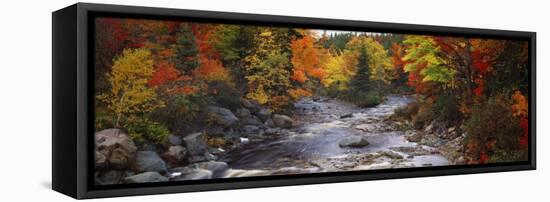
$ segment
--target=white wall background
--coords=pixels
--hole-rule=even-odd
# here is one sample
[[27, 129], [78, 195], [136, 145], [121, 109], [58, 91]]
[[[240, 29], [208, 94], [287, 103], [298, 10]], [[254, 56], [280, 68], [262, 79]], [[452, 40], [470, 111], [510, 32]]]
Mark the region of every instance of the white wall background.
[[[91, 1], [89, 2], [224, 11], [362, 20], [485, 28], [536, 31], [538, 36], [538, 71], [538, 171], [451, 176], [347, 183], [237, 190], [103, 199], [110, 201], [200, 201], [245, 202], [320, 201], [462, 201], [537, 201], [549, 199], [550, 162], [548, 158], [550, 150], [548, 116], [550, 112], [548, 88], [550, 88], [548, 55], [550, 45], [549, 6], [539, 0], [508, 1], [457, 0], [444, 2], [440, 0], [389, 0], [363, 1], [341, 0], [316, 1], [282, 0], [256, 1], [232, 0], [189, 0], [185, 1], [149, 0], [125, 1]], [[67, 201], [71, 199], [51, 190], [51, 12], [74, 3], [68, 0], [42, 1], [7, 0], [1, 2], [0, 21], [0, 155], [0, 201]]]

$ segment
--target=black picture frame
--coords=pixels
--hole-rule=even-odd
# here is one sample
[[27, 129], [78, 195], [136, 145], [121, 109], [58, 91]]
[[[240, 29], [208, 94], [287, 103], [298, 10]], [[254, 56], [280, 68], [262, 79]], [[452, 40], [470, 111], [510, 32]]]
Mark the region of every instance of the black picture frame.
[[[175, 9], [80, 3], [52, 12], [52, 71], [53, 79], [52, 108], [53, 112], [52, 133], [52, 189], [77, 199], [106, 197], [188, 192], [233, 189], [357, 181], [417, 177], [528, 170], [536, 170], [536, 32], [528, 32], [465, 28], [360, 21], [281, 16]], [[199, 22], [211, 22], [296, 27], [326, 29], [415, 34], [437, 35], [526, 40], [529, 44], [529, 124], [529, 160], [525, 162], [492, 164], [413, 168], [333, 173], [324, 173], [206, 180], [183, 182], [170, 182], [105, 186], [99, 187], [93, 183], [93, 135], [94, 105], [93, 92], [94, 72], [91, 64], [93, 56], [92, 21], [94, 17], [101, 15], [163, 19], [186, 19]]]

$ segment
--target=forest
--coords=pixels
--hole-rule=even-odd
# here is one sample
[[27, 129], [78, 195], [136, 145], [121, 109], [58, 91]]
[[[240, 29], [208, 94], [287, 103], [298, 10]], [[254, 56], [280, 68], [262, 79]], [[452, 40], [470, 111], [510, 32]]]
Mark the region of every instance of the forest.
[[528, 76], [529, 45], [527, 41], [496, 39], [307, 29], [284, 27], [199, 23], [179, 21], [97, 17], [94, 22], [95, 116], [95, 184], [138, 183], [237, 177], [413, 167], [497, 163], [526, 161], [528, 156], [529, 117]]

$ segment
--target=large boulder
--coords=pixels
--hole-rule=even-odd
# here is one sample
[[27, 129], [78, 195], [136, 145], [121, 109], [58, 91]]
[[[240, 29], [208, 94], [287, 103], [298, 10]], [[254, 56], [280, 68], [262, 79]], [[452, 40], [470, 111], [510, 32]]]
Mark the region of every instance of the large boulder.
[[162, 156], [168, 164], [172, 166], [176, 166], [180, 165], [186, 161], [187, 153], [187, 152], [186, 148], [179, 145], [175, 146], [172, 146], [168, 148], [168, 149]]
[[148, 172], [158, 172], [162, 173], [166, 172], [166, 164], [156, 152], [150, 151], [138, 151], [137, 153], [136, 160], [134, 165], [134, 169], [137, 173]]
[[146, 173], [142, 173], [124, 178], [124, 182], [127, 183], [143, 183], [160, 182], [164, 182], [168, 181], [168, 178], [161, 175], [157, 172], [144, 172]]
[[286, 129], [292, 128], [294, 122], [293, 119], [288, 116], [284, 115], [276, 114], [274, 114], [272, 118], [273, 121], [275, 126], [282, 128], [288, 128]]
[[118, 129], [107, 129], [95, 133], [95, 162], [96, 168], [105, 168], [122, 170], [128, 168], [133, 162], [136, 156], [137, 148], [134, 143], [129, 136]]
[[207, 151], [207, 147], [204, 134], [199, 132], [200, 133], [196, 133], [190, 134], [188, 135], [183, 138], [187, 149], [187, 152], [189, 156], [202, 155]]
[[351, 136], [346, 138], [345, 138], [340, 141], [339, 144], [340, 147], [362, 147], [367, 146], [370, 144], [365, 136]]
[[224, 127], [230, 127], [235, 126], [238, 124], [239, 120], [231, 111], [225, 108], [213, 106], [210, 106], [205, 109], [206, 115], [207, 120]]

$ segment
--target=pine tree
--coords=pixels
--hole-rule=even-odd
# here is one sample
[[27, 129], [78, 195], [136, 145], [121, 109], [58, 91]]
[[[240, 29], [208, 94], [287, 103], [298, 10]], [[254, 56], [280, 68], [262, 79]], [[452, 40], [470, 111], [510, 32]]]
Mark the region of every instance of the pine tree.
[[352, 91], [357, 92], [367, 92], [369, 89], [370, 77], [370, 73], [368, 61], [367, 49], [365, 46], [361, 46], [359, 55], [358, 60], [357, 71], [355, 75], [352, 79], [350, 84], [351, 84]]
[[196, 39], [190, 27], [186, 24], [182, 24], [180, 30], [177, 32], [176, 51], [175, 65], [178, 70], [183, 73], [190, 73], [190, 71], [196, 69], [199, 65], [199, 61], [197, 56], [198, 54], [198, 48], [196, 43]]

